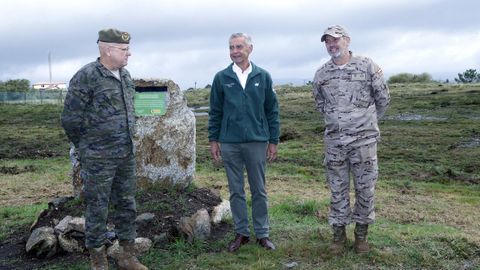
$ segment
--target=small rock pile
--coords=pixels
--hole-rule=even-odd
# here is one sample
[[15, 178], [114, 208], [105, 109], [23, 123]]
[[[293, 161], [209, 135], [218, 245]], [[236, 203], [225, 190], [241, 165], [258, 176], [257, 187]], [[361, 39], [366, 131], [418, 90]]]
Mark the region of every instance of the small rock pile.
[[[85, 218], [82, 216], [78, 217], [67, 215], [60, 219], [53, 218], [49, 225], [40, 221], [48, 218], [54, 212], [63, 207], [69, 201], [74, 197], [64, 197], [56, 199], [49, 203], [49, 207], [40, 214], [37, 219], [31, 227], [31, 233], [25, 247], [27, 253], [31, 254], [38, 258], [50, 258], [59, 252], [78, 253], [83, 253], [87, 251], [84, 244], [85, 226]], [[211, 214], [204, 208], [197, 211], [192, 216], [186, 217], [181, 217], [176, 230], [190, 242], [207, 239], [210, 236], [212, 224], [217, 224], [223, 221], [231, 215], [229, 202], [225, 200], [211, 210]], [[165, 244], [170, 236], [165, 233], [148, 237], [139, 237], [135, 239], [135, 249], [137, 254], [141, 254], [146, 252], [154, 245], [161, 244]], [[115, 234], [113, 224], [107, 224], [107, 239], [109, 239], [107, 253], [111, 258], [118, 252], [119, 244]], [[137, 216], [136, 221], [137, 227], [149, 225], [155, 218], [155, 213], [143, 213]]]

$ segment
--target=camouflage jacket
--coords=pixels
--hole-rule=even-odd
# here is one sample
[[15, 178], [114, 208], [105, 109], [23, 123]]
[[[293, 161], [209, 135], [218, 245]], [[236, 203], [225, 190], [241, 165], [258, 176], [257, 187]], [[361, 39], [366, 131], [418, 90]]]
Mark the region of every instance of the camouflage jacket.
[[370, 59], [365, 57], [352, 55], [350, 60], [343, 68], [336, 65], [330, 60], [317, 70], [313, 82], [313, 95], [315, 99], [317, 110], [324, 114], [325, 122], [325, 132], [324, 136], [326, 141], [335, 141], [343, 145], [356, 144], [362, 145], [377, 141], [380, 135], [377, 120], [383, 116], [389, 104], [390, 100], [389, 90], [383, 77], [383, 73], [379, 66]]
[[65, 99], [63, 112], [61, 116], [61, 123], [68, 137], [78, 150], [81, 158], [119, 158], [124, 157], [133, 152], [133, 138], [135, 121], [133, 99], [135, 88], [129, 73], [126, 69], [120, 69], [120, 80], [101, 64], [98, 60], [88, 64], [79, 70], [70, 81], [68, 92]]

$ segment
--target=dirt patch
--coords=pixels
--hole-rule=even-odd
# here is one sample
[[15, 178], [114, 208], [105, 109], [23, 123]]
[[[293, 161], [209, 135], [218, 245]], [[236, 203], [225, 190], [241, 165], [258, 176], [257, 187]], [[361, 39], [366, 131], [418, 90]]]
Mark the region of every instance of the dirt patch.
[[286, 127], [282, 130], [280, 137], [279, 138], [280, 142], [283, 142], [291, 140], [298, 139], [301, 137], [300, 133], [296, 130], [292, 128]]
[[462, 141], [454, 145], [450, 146], [450, 149], [455, 148], [473, 148], [480, 147], [480, 137], [475, 137], [468, 140]]
[[[142, 191], [137, 196], [137, 203], [138, 215], [145, 213], [152, 213], [156, 216], [150, 223], [137, 226], [137, 237], [146, 237], [151, 239], [161, 234], [166, 233], [167, 237], [167, 243], [171, 242], [180, 237], [183, 237], [177, 228], [180, 218], [184, 216], [190, 216], [200, 209], [205, 208], [210, 214], [215, 206], [222, 202], [216, 191], [205, 188], [196, 188], [198, 189], [180, 191], [173, 189], [165, 189]], [[59, 253], [48, 259], [38, 259], [25, 252], [25, 245], [30, 234], [28, 228], [14, 232], [7, 240], [0, 243], [0, 270], [13, 269], [37, 269], [46, 265], [59, 264], [63, 263], [68, 265], [79, 261], [88, 259], [88, 253], [79, 254], [81, 253], [74, 254], [63, 252]], [[84, 208], [83, 202], [70, 197], [59, 200], [55, 200], [49, 204], [49, 209], [44, 211], [39, 217], [37, 222], [33, 228], [44, 226], [53, 226], [66, 215], [79, 216], [83, 214]], [[211, 242], [223, 238], [231, 229], [231, 225], [227, 223], [221, 223], [212, 227], [212, 235], [206, 242]], [[218, 252], [222, 250], [212, 250], [209, 252]]]
[[60, 152], [50, 148], [49, 146], [40, 145], [36, 147], [17, 145], [10, 145], [8, 151], [0, 151], [0, 159], [18, 159], [41, 158], [45, 158], [56, 157], [65, 155], [64, 151]]
[[438, 94], [444, 92], [448, 92], [448, 89], [435, 89], [437, 90], [433, 90], [429, 93], [433, 95]]
[[1, 166], [0, 169], [0, 174], [10, 174], [12, 175], [19, 174], [27, 172], [32, 172], [36, 171], [36, 168], [32, 165], [25, 166], [22, 168], [23, 167], [13, 166]]
[[465, 183], [468, 184], [480, 184], [480, 178], [474, 174], [476, 167], [467, 167], [465, 171], [472, 173], [472, 174], [462, 173], [464, 172], [458, 172], [451, 168], [441, 169], [443, 168], [435, 169], [431, 172], [419, 171], [413, 172], [409, 174], [412, 178], [414, 180], [432, 182], [430, 181], [447, 182], [452, 181]]

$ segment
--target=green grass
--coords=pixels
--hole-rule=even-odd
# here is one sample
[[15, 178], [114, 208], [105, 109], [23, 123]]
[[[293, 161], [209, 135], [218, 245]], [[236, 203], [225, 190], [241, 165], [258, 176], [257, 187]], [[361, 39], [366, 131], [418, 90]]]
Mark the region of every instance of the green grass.
[[0, 124], [2, 128], [0, 131], [0, 159], [7, 158], [23, 158], [32, 156], [39, 157], [66, 156], [65, 149], [68, 149], [68, 141], [60, 125], [60, 115], [63, 107], [56, 105], [14, 105], [0, 104], [0, 116], [1, 114]]
[[43, 203], [41, 204], [28, 205], [16, 206], [4, 206], [0, 207], [0, 220], [3, 220], [0, 224], [0, 241], [4, 241], [5, 239], [13, 233], [17, 233], [21, 230], [23, 230], [33, 224], [34, 221], [43, 209], [46, 209], [47, 205]]
[[40, 202], [45, 202], [59, 196], [64, 196], [71, 193], [72, 188], [68, 177], [70, 166], [69, 161], [67, 157], [54, 157], [52, 158], [24, 159], [6, 159], [0, 160], [0, 206], [11, 206], [32, 204]]
[[[325, 171], [323, 163], [323, 117], [315, 111], [310, 87], [276, 86], [281, 112], [282, 138], [279, 148], [279, 160], [268, 165], [267, 180], [270, 207], [271, 237], [277, 246], [276, 252], [264, 251], [252, 242], [235, 254], [226, 253], [225, 247], [234, 234], [230, 232], [226, 238], [213, 243], [191, 242], [179, 239], [163, 248], [153, 248], [140, 259], [152, 269], [284, 269], [287, 263], [298, 263], [293, 269], [480, 269], [480, 220], [477, 213], [480, 208], [480, 145], [480, 85], [412, 84], [391, 85], [392, 102], [386, 116], [380, 123], [382, 139], [378, 147], [380, 174], [376, 192], [377, 210], [377, 222], [370, 227], [368, 238], [373, 250], [364, 256], [353, 253], [353, 226], [347, 227], [348, 249], [343, 257], [333, 257], [328, 249], [332, 231], [327, 221], [330, 197], [329, 189], [325, 182]], [[60, 106], [1, 105], [0, 123], [7, 128], [0, 130], [0, 157], [10, 157], [1, 161], [0, 165], [9, 168], [16, 166], [21, 173], [16, 175], [0, 174], [0, 183], [10, 183], [0, 192], [26, 197], [35, 195], [36, 200], [30, 198], [25, 205], [8, 206], [4, 204], [0, 209], [2, 224], [0, 235], [3, 239], [17, 226], [26, 228], [52, 195], [42, 196], [38, 190], [24, 192], [25, 186], [32, 190], [31, 182], [39, 188], [46, 185], [50, 191], [58, 186], [57, 194], [68, 194], [68, 143], [59, 126]], [[207, 136], [207, 116], [197, 117], [197, 164], [195, 185], [199, 187], [214, 187], [220, 190], [223, 198], [228, 198], [228, 188], [223, 167], [211, 161]], [[37, 159], [17, 159], [14, 154], [27, 145], [36, 145], [44, 153], [50, 149], [58, 158], [39, 155]], [[189, 106], [208, 106], [209, 89], [185, 92]], [[88, 269], [87, 261], [74, 264], [50, 265], [46, 269]], [[152, 209], [169, 209], [164, 205], [150, 205]], [[18, 136], [18, 142], [13, 142], [14, 135]], [[401, 120], [405, 116], [415, 120]]]

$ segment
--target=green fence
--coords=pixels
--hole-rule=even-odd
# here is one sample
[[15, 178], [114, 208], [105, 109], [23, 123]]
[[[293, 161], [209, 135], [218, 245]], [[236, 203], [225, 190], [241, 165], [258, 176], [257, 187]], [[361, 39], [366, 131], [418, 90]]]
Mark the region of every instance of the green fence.
[[32, 90], [30, 91], [22, 92], [4, 91], [0, 91], [0, 103], [17, 104], [63, 104], [64, 99], [67, 92], [67, 90]]

